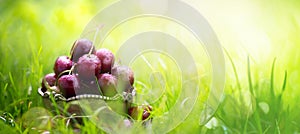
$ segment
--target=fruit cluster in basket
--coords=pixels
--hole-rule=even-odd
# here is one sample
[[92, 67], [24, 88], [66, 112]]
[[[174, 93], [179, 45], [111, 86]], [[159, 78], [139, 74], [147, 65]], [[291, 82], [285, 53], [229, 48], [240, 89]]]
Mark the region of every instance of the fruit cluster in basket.
[[42, 86], [40, 90], [41, 94], [51, 94], [60, 95], [57, 99], [68, 102], [75, 100], [87, 98], [91, 98], [102, 99], [108, 101], [120, 100], [126, 105], [125, 109], [126, 113], [134, 119], [141, 119], [143, 120], [148, 119], [152, 110], [151, 106], [131, 106], [131, 101], [135, 95], [134, 86], [133, 88], [134, 80], [134, 73], [129, 67], [120, 65], [115, 65], [115, 56], [110, 50], [103, 48], [96, 50], [95, 47], [91, 41], [87, 39], [80, 39], [75, 41], [71, 50], [70, 57], [66, 56], [59, 56], [56, 60], [54, 66], [54, 73], [52, 73], [45, 75], [42, 81]]

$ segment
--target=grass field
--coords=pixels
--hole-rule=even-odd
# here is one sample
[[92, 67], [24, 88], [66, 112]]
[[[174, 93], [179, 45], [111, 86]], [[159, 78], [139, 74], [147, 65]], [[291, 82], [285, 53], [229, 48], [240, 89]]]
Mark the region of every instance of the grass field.
[[[198, 2], [189, 0], [188, 3], [199, 11], [208, 20], [215, 31], [223, 47], [226, 67], [226, 79], [224, 93], [219, 106], [212, 118], [204, 125], [199, 125], [200, 115], [207, 93], [201, 94], [210, 88], [211, 71], [210, 64], [205, 53], [199, 52], [192, 52], [197, 57], [203, 57], [203, 61], [200, 61], [198, 68], [201, 78], [201, 91], [195, 106], [187, 118], [170, 133], [280, 133], [286, 134], [291, 133], [300, 133], [300, 97], [300, 59], [300, 2], [295, 0], [277, 1], [265, 0], [242, 1], [232, 0], [225, 2], [218, 0], [207, 2]], [[65, 119], [58, 119], [55, 125], [36, 120], [35, 110], [40, 111], [41, 116], [54, 116], [44, 109], [42, 99], [37, 93], [41, 80], [44, 75], [53, 71], [53, 64], [56, 58], [61, 55], [68, 55], [74, 41], [79, 38], [86, 25], [99, 11], [110, 4], [112, 0], [104, 1], [57, 1], [49, 2], [16, 0], [18, 1], [0, 1], [0, 96], [0, 133], [14, 132], [19, 133], [37, 132], [34, 128], [50, 131], [56, 133], [70, 133], [74, 132], [71, 127], [66, 127]], [[159, 64], [151, 63], [155, 67], [160, 68], [167, 79], [166, 83], [168, 84], [165, 100], [160, 103], [154, 104], [155, 111], [153, 116], [161, 115], [173, 105], [181, 91], [176, 88], [179, 77], [168, 74], [168, 70], [175, 70], [173, 62], [165, 60], [166, 71]], [[92, 122], [85, 120], [85, 126], [78, 126], [82, 133], [102, 133]], [[140, 64], [132, 65], [133, 70], [137, 73], [137, 81], [146, 83], [147, 79], [142, 76], [144, 66], [139, 68]], [[110, 38], [119, 44], [118, 38], [127, 38], [123, 33], [114, 32]], [[14, 119], [14, 126], [7, 121], [3, 117]], [[161, 20], [152, 20], [155, 24], [168, 23]], [[187, 37], [180, 33], [175, 33], [184, 41]], [[115, 52], [118, 48], [114, 46], [107, 46]], [[136, 22], [132, 22], [131, 26], [141, 26]], [[139, 132], [140, 127], [133, 132]], [[140, 86], [136, 81], [135, 86]], [[132, 32], [137, 29], [132, 28]]]

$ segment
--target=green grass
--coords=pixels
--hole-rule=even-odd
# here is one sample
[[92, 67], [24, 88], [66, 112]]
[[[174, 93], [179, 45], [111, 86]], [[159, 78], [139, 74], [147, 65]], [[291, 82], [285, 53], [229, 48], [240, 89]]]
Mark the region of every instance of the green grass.
[[[210, 87], [211, 73], [207, 64], [199, 69], [201, 73], [201, 90], [195, 106], [187, 118], [170, 133], [279, 133], [300, 133], [300, 118], [299, 103], [300, 87], [299, 38], [300, 32], [299, 1], [273, 2], [268, 1], [263, 2], [253, 1], [263, 13], [256, 16], [255, 24], [266, 33], [270, 41], [270, 53], [268, 58], [256, 56], [256, 52], [245, 49], [239, 49], [239, 42], [226, 42], [236, 37], [224, 36], [228, 31], [218, 28], [222, 23], [212, 23], [223, 45], [226, 65], [226, 81], [224, 95], [217, 110], [210, 121], [205, 125], [199, 125], [200, 115]], [[58, 116], [43, 108], [43, 100], [37, 93], [42, 77], [53, 70], [53, 64], [57, 56], [64, 55], [69, 55], [69, 50], [74, 41], [79, 38], [85, 26], [98, 11], [108, 5], [112, 1], [98, 2], [91, 1], [68, 1], [62, 2], [56, 1], [50, 4], [46, 2], [32, 1], [1, 1], [0, 8], [0, 80], [0, 115], [7, 112], [7, 122], [0, 120], [0, 133], [11, 132], [22, 133], [37, 132], [31, 128], [51, 131], [55, 133], [74, 133], [73, 129], [66, 122], [71, 118]], [[172, 107], [181, 92], [177, 87], [179, 78], [176, 73], [170, 74], [167, 70], [177, 70], [172, 61], [168, 61], [166, 57], [154, 55], [162, 59], [166, 67], [152, 59], [150, 55], [145, 54], [145, 58], [139, 59], [138, 63], [132, 65], [135, 72], [146, 72], [138, 76], [135, 85], [140, 93], [154, 85], [160, 87], [157, 82], [147, 83], [146, 74], [154, 70], [162, 72], [162, 77], [166, 78], [166, 91], [164, 97], [160, 98], [160, 101], [153, 104], [155, 110], [153, 114], [157, 116], [161, 115]], [[84, 118], [85, 126], [76, 126], [83, 133], [104, 133], [95, 124]], [[8, 122], [9, 117], [14, 120], [15, 125], [13, 128]], [[39, 111], [41, 118], [35, 118], [36, 110]], [[152, 64], [143, 64], [144, 70], [138, 67], [142, 62]], [[138, 127], [134, 132], [139, 133], [144, 129]], [[281, 9], [274, 11], [273, 7]], [[118, 49], [111, 46], [114, 51]], [[211, 17], [209, 21], [215, 21]], [[263, 48], [258, 45], [257, 49]], [[265, 53], [258, 53], [259, 56]], [[148, 71], [145, 67], [150, 67]]]

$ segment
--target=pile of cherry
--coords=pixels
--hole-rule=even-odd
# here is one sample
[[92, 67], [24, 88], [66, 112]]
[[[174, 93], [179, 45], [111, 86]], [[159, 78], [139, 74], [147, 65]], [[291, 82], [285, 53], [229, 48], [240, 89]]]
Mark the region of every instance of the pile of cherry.
[[[95, 47], [91, 41], [87, 39], [80, 39], [75, 41], [71, 50], [70, 57], [66, 56], [59, 56], [56, 60], [54, 66], [54, 73], [51, 73], [44, 76], [42, 83], [41, 92], [54, 92], [63, 96], [67, 102], [79, 99], [98, 96], [102, 99], [112, 101], [116, 96], [120, 95], [119, 90], [123, 90], [123, 96], [129, 95], [127, 94], [134, 95], [134, 89], [133, 85], [134, 81], [134, 73], [129, 67], [120, 65], [114, 65], [115, 57], [113, 53], [110, 50], [103, 48], [96, 50]], [[142, 106], [131, 106], [131, 102], [132, 96], [130, 98], [124, 99], [124, 97], [120, 100], [125, 104], [130, 104], [126, 108], [127, 115], [128, 115], [133, 119], [140, 119], [145, 120], [150, 118], [150, 114], [152, 110], [151, 106], [144, 105]]]

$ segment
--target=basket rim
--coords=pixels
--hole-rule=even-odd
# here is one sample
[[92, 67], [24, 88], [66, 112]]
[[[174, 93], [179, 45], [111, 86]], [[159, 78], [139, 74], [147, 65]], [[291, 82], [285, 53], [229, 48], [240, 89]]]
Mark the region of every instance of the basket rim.
[[48, 91], [43, 92], [41, 87], [39, 88], [38, 89], [38, 93], [41, 97], [50, 99], [51, 96], [53, 96], [56, 102], [57, 101], [63, 101], [68, 102], [76, 100], [87, 99], [98, 99], [108, 101], [116, 101], [121, 100], [125, 101], [132, 102], [133, 98], [134, 97], [136, 92], [135, 88], [134, 87], [131, 93], [125, 92], [121, 93], [123, 94], [118, 93], [114, 96], [113, 97], [109, 97], [104, 95], [94, 94], [84, 94], [78, 95], [68, 98], [67, 98], [61, 94], [53, 90], [51, 91], [46, 90]]

